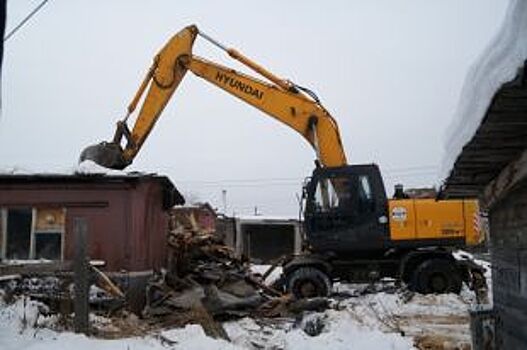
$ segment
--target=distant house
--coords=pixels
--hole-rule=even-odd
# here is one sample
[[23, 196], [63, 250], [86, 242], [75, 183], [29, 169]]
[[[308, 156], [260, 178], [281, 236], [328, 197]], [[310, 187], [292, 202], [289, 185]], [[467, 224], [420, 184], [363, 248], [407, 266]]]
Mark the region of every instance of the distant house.
[[406, 195], [410, 198], [422, 199], [425, 198], [436, 198], [437, 194], [437, 191], [433, 188], [410, 188], [405, 190]]
[[[177, 206], [172, 209], [171, 212], [176, 222], [186, 227], [192, 228], [195, 223], [199, 230], [204, 233], [211, 233], [216, 231], [216, 219], [217, 215], [216, 212], [209, 203], [197, 203], [191, 205]], [[192, 220], [196, 221], [193, 224]]]
[[297, 219], [277, 217], [261, 216], [243, 216], [241, 217], [220, 217], [218, 220], [218, 230], [219, 234], [223, 235], [227, 244], [232, 247], [237, 255], [249, 258], [252, 262], [259, 263], [268, 263], [284, 255], [299, 253], [302, 245], [301, 228], [301, 224]]
[[181, 225], [187, 229], [199, 231], [203, 233], [213, 233], [223, 240], [227, 246], [231, 247], [237, 256], [249, 258], [254, 263], [266, 263], [282, 256], [300, 252], [301, 246], [300, 223], [297, 219], [277, 217], [255, 216], [229, 217], [218, 213], [207, 203], [199, 203], [194, 205], [176, 206], [171, 211], [177, 225]]

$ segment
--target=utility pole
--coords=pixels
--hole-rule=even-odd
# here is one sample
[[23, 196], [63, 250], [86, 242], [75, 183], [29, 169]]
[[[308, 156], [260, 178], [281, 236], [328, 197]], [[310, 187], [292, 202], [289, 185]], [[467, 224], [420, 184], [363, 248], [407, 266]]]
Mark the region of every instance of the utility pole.
[[74, 323], [75, 333], [89, 334], [89, 273], [90, 273], [87, 255], [88, 229], [86, 218], [74, 218], [75, 255], [74, 266], [74, 279], [75, 291], [74, 308], [75, 314]]
[[223, 208], [223, 212], [226, 216], [227, 214], [227, 191], [226, 189], [222, 189], [222, 196]]

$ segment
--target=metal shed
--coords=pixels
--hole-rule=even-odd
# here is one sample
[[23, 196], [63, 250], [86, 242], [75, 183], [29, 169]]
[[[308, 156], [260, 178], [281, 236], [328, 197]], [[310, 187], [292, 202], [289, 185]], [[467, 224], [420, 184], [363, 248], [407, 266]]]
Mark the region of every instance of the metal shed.
[[251, 259], [251, 261], [258, 263], [268, 263], [282, 256], [300, 252], [302, 242], [300, 228], [300, 222], [296, 219], [274, 217], [256, 216], [236, 217], [235, 220], [236, 233], [235, 242], [235, 250], [238, 255], [243, 255]]

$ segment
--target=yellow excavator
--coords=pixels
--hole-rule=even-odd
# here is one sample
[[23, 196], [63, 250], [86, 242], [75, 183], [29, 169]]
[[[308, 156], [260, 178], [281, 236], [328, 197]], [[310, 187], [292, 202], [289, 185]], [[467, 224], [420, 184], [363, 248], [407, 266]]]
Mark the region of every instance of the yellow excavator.
[[[88, 147], [81, 153], [80, 161], [91, 160], [107, 168], [123, 169], [132, 163], [174, 92], [185, 75], [189, 71], [280, 121], [300, 133], [314, 149], [316, 154], [315, 169], [303, 189], [303, 204], [305, 251], [300, 255], [289, 258], [283, 265], [284, 286], [298, 297], [326, 295], [331, 291], [331, 283], [336, 280], [369, 281], [373, 278], [392, 277], [404, 282], [413, 290], [424, 293], [459, 292], [463, 281], [475, 288], [484, 284], [483, 269], [469, 258], [459, 259], [452, 254], [453, 249], [480, 244], [484, 236], [479, 228], [479, 208], [476, 200], [407, 199], [403, 192], [398, 198], [388, 200], [379, 168], [374, 164], [348, 165], [337, 123], [312, 91], [275, 75], [234, 49], [228, 48], [191, 25], [174, 35], [155, 57], [152, 65], [129, 106], [125, 118], [118, 122], [113, 140]], [[194, 55], [192, 49], [197, 36], [204, 38], [262, 77], [258, 79]], [[128, 121], [142, 99], [142, 106], [130, 131]]]

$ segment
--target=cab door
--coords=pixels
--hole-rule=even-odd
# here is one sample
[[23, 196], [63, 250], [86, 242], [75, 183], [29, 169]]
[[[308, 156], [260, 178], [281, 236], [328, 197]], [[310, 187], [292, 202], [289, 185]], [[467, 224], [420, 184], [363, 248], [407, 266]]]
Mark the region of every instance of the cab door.
[[341, 244], [342, 235], [352, 226], [352, 210], [353, 212], [351, 197], [352, 187], [351, 178], [346, 174], [327, 173], [322, 176], [313, 177], [310, 186], [308, 200], [306, 204], [305, 219], [305, 227], [310, 243], [318, 249], [325, 250], [333, 250]]
[[387, 238], [387, 232], [386, 199], [384, 189], [378, 168], [373, 165], [363, 165], [329, 169], [325, 168], [315, 172], [309, 185], [305, 216], [305, 225], [308, 241], [315, 250], [339, 252], [348, 252], [372, 249], [382, 248]]
[[353, 224], [347, 233], [347, 238], [348, 244], [352, 245], [354, 250], [378, 250], [383, 249], [386, 242], [388, 231], [388, 220], [386, 212], [386, 202], [381, 194], [377, 193], [380, 189], [376, 186], [373, 174], [366, 172], [354, 174], [354, 192], [355, 204], [353, 212]]

